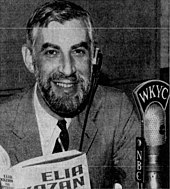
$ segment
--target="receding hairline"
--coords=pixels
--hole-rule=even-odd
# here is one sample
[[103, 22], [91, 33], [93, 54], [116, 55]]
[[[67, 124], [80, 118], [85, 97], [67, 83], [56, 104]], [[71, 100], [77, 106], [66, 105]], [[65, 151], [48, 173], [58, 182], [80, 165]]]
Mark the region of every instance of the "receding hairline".
[[[41, 26], [39, 24], [35, 25], [32, 29], [32, 42], [31, 46], [34, 46], [34, 44], [36, 40], [38, 34], [38, 30], [39, 31], [41, 30], [39, 29], [48, 28], [49, 24], [53, 22], [56, 22], [62, 25], [63, 25], [67, 22], [72, 22], [70, 21], [76, 20], [80, 22], [80, 25], [81, 23], [83, 27], [86, 31], [87, 36], [92, 44], [92, 36], [89, 35], [92, 35], [92, 30], [91, 26], [89, 26], [87, 22], [81, 17], [79, 18], [75, 18], [68, 20], [66, 20], [63, 22], [62, 23], [56, 20], [51, 20], [47, 25]], [[28, 38], [27, 40], [27, 44], [29, 40], [29, 44], [31, 42]]]

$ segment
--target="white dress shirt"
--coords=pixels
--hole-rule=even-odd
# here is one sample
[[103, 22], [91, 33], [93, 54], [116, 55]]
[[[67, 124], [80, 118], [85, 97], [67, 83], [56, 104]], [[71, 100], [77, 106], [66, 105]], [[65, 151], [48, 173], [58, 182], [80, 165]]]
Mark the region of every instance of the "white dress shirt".
[[[59, 127], [57, 125], [58, 120], [46, 112], [46, 111], [41, 105], [38, 99], [37, 94], [37, 84], [35, 85], [34, 96], [34, 102], [35, 112], [37, 120], [38, 127], [40, 135], [40, 138], [43, 155], [52, 154], [52, 152], [54, 148], [56, 140], [58, 137], [61, 131]], [[70, 124], [71, 120], [71, 118], [65, 118], [66, 122], [67, 122], [66, 127], [68, 128]]]

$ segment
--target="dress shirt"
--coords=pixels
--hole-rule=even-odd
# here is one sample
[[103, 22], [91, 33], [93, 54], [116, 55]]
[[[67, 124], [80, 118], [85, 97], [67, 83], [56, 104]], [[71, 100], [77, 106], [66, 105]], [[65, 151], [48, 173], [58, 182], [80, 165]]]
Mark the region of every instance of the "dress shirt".
[[[56, 140], [58, 137], [61, 131], [59, 127], [57, 125], [58, 120], [46, 112], [46, 111], [41, 105], [38, 99], [37, 94], [37, 84], [35, 85], [34, 94], [34, 102], [35, 112], [37, 120], [38, 127], [39, 131], [41, 144], [43, 155], [52, 154], [52, 153]], [[65, 118], [67, 125], [66, 123], [67, 130], [69, 126], [71, 121], [71, 118]]]

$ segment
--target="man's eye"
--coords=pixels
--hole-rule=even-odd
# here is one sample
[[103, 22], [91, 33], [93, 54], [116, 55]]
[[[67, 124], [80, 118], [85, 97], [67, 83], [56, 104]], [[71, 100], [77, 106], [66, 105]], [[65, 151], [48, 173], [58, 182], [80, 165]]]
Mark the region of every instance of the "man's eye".
[[56, 50], [47, 50], [46, 52], [45, 50], [45, 55], [52, 57], [58, 55], [60, 53]]
[[75, 49], [73, 52], [74, 55], [79, 56], [84, 56], [86, 54], [86, 50], [82, 49]]

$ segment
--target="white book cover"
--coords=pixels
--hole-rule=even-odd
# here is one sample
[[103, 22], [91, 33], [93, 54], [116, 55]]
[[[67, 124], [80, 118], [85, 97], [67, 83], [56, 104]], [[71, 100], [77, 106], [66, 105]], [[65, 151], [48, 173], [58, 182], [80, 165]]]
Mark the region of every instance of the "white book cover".
[[1, 183], [1, 188], [12, 189], [12, 188], [17, 189], [75, 189], [73, 188], [80, 189], [90, 189], [90, 182], [86, 154], [75, 150], [63, 152], [35, 158], [22, 162], [12, 167], [8, 171], [1, 173], [0, 177]]

